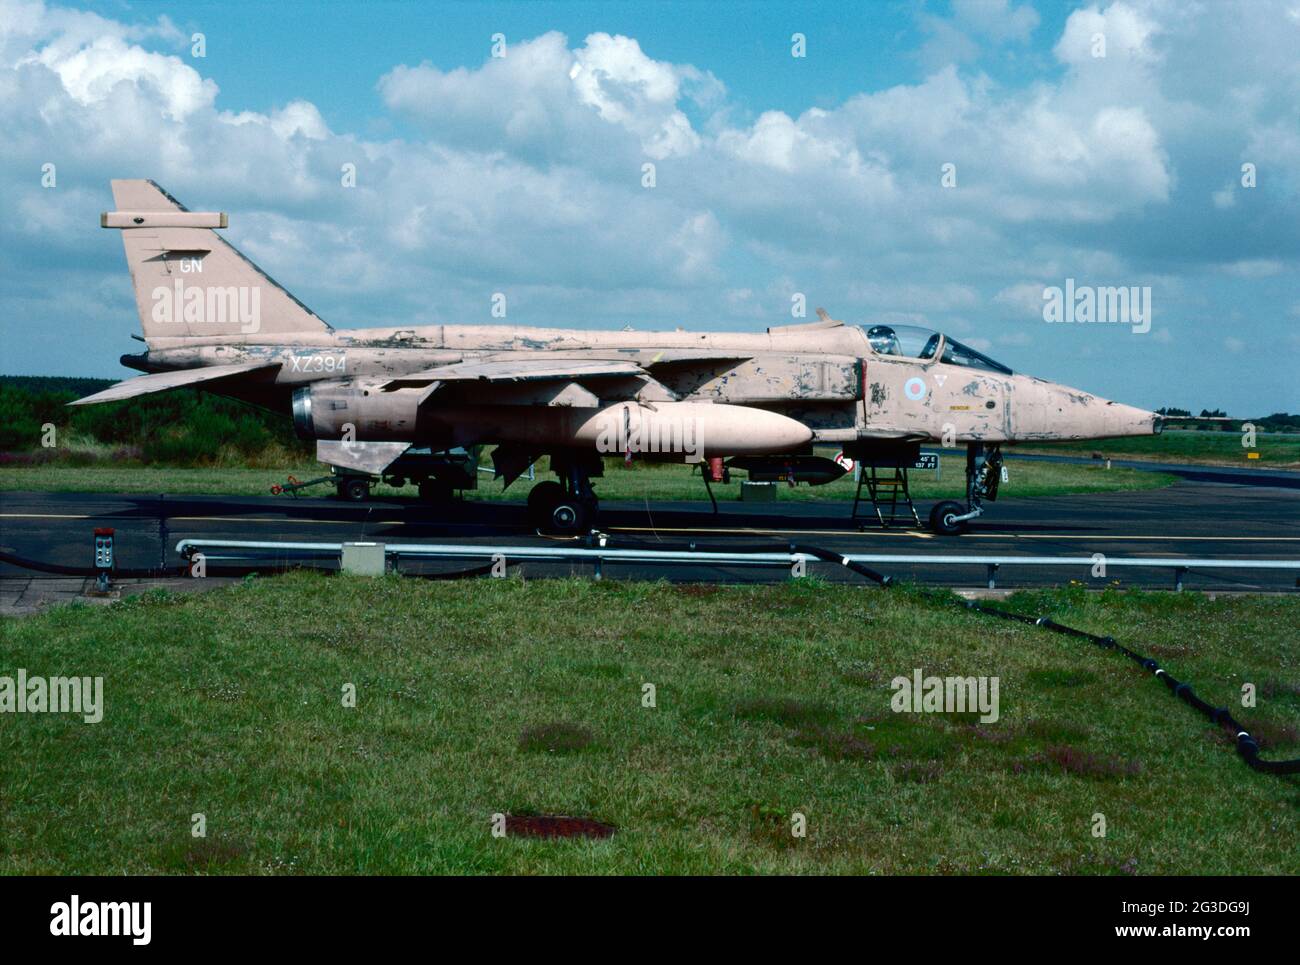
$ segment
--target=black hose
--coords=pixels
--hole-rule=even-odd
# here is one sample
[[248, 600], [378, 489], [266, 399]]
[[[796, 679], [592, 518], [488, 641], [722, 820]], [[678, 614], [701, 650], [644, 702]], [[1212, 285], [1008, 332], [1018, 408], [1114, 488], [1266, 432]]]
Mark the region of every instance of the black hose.
[[[482, 566], [457, 571], [428, 573], [403, 571], [401, 575], [419, 579], [434, 580], [450, 580], [486, 576], [491, 573], [495, 564], [490, 563]], [[505, 562], [507, 568], [513, 564]]]
[[815, 547], [797, 544], [790, 544], [790, 552], [795, 553], [802, 553], [816, 558], [825, 562], [837, 563], [852, 571], [881, 586], [886, 587], [893, 585], [893, 578], [878, 572], [841, 554]]
[[1119, 643], [1111, 637], [1097, 635], [1063, 625], [1045, 616], [1036, 618], [968, 601], [966, 607], [984, 614], [1031, 624], [1066, 635], [1087, 640], [1106, 649], [1113, 649], [1132, 660], [1164, 682], [1172, 694], [1199, 711], [1213, 723], [1228, 729], [1235, 736], [1237, 752], [1251, 768], [1270, 774], [1300, 774], [1300, 759], [1281, 761], [1269, 761], [1261, 758], [1258, 744], [1245, 727], [1234, 718], [1227, 707], [1215, 707], [1197, 696], [1191, 686], [1179, 680], [1160, 667], [1157, 662]]

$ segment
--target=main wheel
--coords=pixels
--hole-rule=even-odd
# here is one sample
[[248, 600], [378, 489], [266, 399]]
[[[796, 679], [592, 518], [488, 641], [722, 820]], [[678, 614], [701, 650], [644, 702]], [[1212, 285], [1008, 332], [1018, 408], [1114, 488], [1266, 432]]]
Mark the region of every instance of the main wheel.
[[588, 509], [583, 501], [565, 496], [551, 510], [547, 528], [558, 533], [575, 533], [583, 531], [589, 514]]
[[937, 534], [946, 535], [957, 535], [966, 530], [966, 521], [954, 521], [953, 517], [965, 515], [968, 510], [959, 502], [950, 500], [941, 502], [934, 506], [929, 517], [930, 528]]
[[545, 528], [550, 525], [551, 511], [566, 497], [563, 488], [557, 481], [549, 480], [538, 483], [531, 489], [527, 498], [527, 504], [530, 518], [537, 527]]

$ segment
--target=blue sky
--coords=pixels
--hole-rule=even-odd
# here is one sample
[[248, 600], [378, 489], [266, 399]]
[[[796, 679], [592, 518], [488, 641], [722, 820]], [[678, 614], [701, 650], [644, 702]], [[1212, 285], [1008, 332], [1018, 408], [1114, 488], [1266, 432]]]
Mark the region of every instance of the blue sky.
[[[852, 323], [892, 320], [946, 329], [1014, 367], [1139, 405], [1220, 406], [1242, 416], [1300, 407], [1296, 375], [1300, 322], [1300, 0], [1231, 3], [1134, 0], [1088, 5], [982, 0], [814, 5], [687, 3], [42, 4], [0, 0], [0, 119], [8, 144], [0, 159], [3, 192], [0, 372], [126, 376], [116, 361], [138, 328], [119, 239], [96, 228], [111, 177], [153, 177], [190, 207], [228, 211], [231, 239], [335, 326], [489, 322], [492, 293], [508, 295], [508, 322], [559, 326], [756, 330], [790, 321], [794, 293]], [[1121, 325], [1051, 325], [1042, 318], [1043, 291], [1073, 278], [1078, 286], [1150, 288], [1151, 331]], [[340, 185], [341, 165], [357, 165], [356, 188]], [[793, 33], [806, 35], [807, 57], [791, 57]], [[506, 35], [506, 57], [490, 57], [494, 33]], [[192, 57], [190, 36], [205, 34], [206, 57]], [[41, 185], [42, 165], [55, 164], [57, 185]], [[643, 186], [643, 164], [655, 164], [655, 187]], [[1255, 186], [1241, 183], [1245, 163], [1255, 165]]]
[[[395, 64], [428, 61], [444, 69], [472, 65], [494, 32], [520, 40], [556, 30], [576, 40], [596, 30], [651, 41], [656, 59], [706, 66], [725, 83], [734, 100], [753, 113], [775, 108], [796, 115], [811, 106], [832, 107], [859, 91], [922, 80], [928, 67], [919, 54], [928, 37], [917, 11], [952, 14], [948, 3], [925, 6], [901, 2], [802, 4], [770, 2], [590, 2], [576, 3], [306, 3], [192, 2], [180, 4], [93, 3], [85, 7], [105, 16], [145, 24], [164, 10], [186, 36], [200, 30], [213, 36], [209, 75], [221, 86], [218, 107], [267, 111], [289, 99], [302, 98], [316, 103], [333, 129], [360, 130], [392, 123], [373, 84]], [[1025, 81], [1057, 64], [1042, 48], [1013, 52], [983, 67], [1005, 82]], [[1071, 7], [1067, 4], [1046, 4], [1039, 8], [1043, 34], [1058, 34]], [[811, 62], [791, 58], [789, 37], [797, 31], [814, 38]]]

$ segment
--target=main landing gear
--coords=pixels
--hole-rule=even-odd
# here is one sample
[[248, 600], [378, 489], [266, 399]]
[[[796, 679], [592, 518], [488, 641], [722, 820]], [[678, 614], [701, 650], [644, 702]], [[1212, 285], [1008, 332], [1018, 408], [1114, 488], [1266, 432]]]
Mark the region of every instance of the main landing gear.
[[934, 506], [930, 514], [929, 520], [932, 531], [941, 535], [958, 535], [966, 530], [968, 522], [983, 513], [982, 500], [995, 501], [1003, 469], [1003, 458], [998, 445], [986, 445], [982, 443], [970, 443], [967, 448], [967, 464], [966, 468], [967, 498], [965, 504], [954, 500], [943, 501]]
[[598, 512], [598, 500], [591, 484], [591, 478], [603, 475], [603, 464], [599, 455], [595, 453], [576, 452], [552, 455], [551, 466], [560, 480], [548, 480], [536, 484], [529, 493], [527, 503], [530, 519], [540, 530], [561, 534], [575, 534], [587, 532], [596, 521]]

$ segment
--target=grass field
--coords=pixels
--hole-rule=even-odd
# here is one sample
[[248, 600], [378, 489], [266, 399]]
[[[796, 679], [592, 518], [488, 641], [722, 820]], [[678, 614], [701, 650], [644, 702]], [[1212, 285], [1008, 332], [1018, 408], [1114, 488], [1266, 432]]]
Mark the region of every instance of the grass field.
[[[1218, 874], [1300, 872], [1299, 783], [1249, 771], [1220, 732], [1120, 656], [1030, 626], [995, 620], [905, 587], [884, 591], [802, 581], [760, 588], [505, 580], [434, 584], [395, 577], [373, 580], [299, 573], [194, 595], [150, 594], [104, 608], [75, 606], [0, 624], [0, 675], [103, 675], [106, 710], [101, 724], [56, 714], [0, 716], [0, 871], [96, 873], [668, 873], [753, 872]], [[1237, 711], [1276, 758], [1300, 752], [1299, 599], [1066, 591], [1017, 595], [1009, 605], [1118, 637], [1155, 657], [1209, 700], [1237, 706], [1243, 681], [1258, 685], [1259, 707]], [[980, 725], [969, 715], [891, 713], [889, 681], [916, 668], [938, 675], [999, 676], [1000, 720]], [[490, 834], [495, 813], [585, 815], [619, 829], [605, 841], [538, 841]], [[796, 812], [807, 817], [806, 838], [789, 833]], [[206, 837], [192, 836], [193, 815], [205, 815]], [[643, 707], [644, 684], [655, 685], [656, 707]], [[345, 685], [356, 685], [356, 707], [342, 706]], [[1106, 837], [1094, 837], [1095, 814], [1105, 815]]]
[[[0, 491], [84, 492], [269, 495], [270, 486], [291, 474], [304, 481], [324, 475], [324, 466], [307, 464], [284, 470], [213, 468], [187, 469], [128, 466], [76, 467], [53, 465], [0, 469]], [[1007, 496], [1035, 496], [1157, 488], [1173, 483], [1174, 477], [1164, 474], [1115, 468], [1019, 462], [1009, 465], [1010, 480], [1000, 492]], [[605, 476], [595, 481], [597, 493], [605, 500], [707, 499], [698, 470], [688, 466], [636, 463], [626, 469], [617, 458], [608, 462]], [[964, 458], [942, 457], [939, 481], [933, 471], [917, 471], [911, 475], [912, 491], [919, 498], [959, 497], [964, 488]], [[825, 486], [780, 486], [779, 500], [852, 500], [855, 486], [850, 475]], [[500, 484], [483, 473], [478, 490], [467, 492], [465, 498], [523, 500], [531, 483], [524, 478], [503, 492]], [[397, 490], [381, 484], [372, 491], [376, 497], [416, 496], [415, 486]], [[718, 500], [738, 499], [740, 472], [731, 485], [713, 487]], [[329, 496], [331, 489], [324, 485], [304, 491], [311, 495]], [[551, 478], [546, 473], [547, 459], [538, 463], [539, 478]]]
[[[1300, 468], [1300, 433], [1257, 433], [1253, 450], [1242, 447], [1242, 432], [1200, 431], [1170, 429], [1158, 436], [1135, 437], [1081, 442], [1019, 445], [1014, 448], [1015, 452], [1080, 455], [1099, 453], [1108, 458], [1177, 463], [1191, 463], [1269, 468]], [[1254, 451], [1259, 459], [1250, 459], [1247, 454]]]

